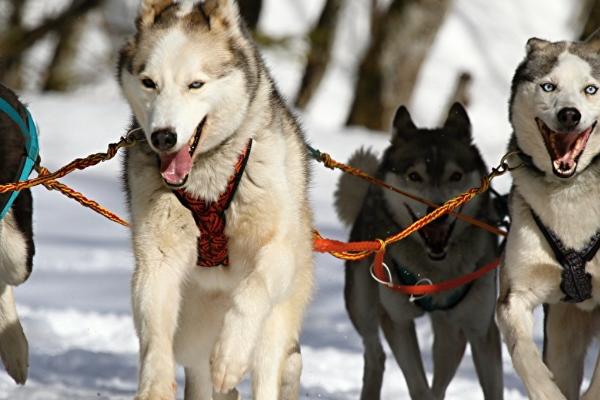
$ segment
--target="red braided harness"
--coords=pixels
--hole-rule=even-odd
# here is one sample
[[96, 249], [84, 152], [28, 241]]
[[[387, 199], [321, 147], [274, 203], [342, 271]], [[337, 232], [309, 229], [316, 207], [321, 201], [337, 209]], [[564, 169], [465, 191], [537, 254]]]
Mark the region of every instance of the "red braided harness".
[[208, 268], [223, 266], [229, 266], [228, 239], [225, 234], [226, 222], [226, 218], [225, 213], [230, 206], [238, 187], [244, 172], [250, 155], [252, 144], [252, 140], [250, 140], [245, 150], [240, 156], [235, 166], [234, 174], [230, 178], [226, 188], [217, 201], [209, 203], [201, 199], [194, 198], [183, 189], [174, 192], [184, 207], [190, 210], [199, 229], [200, 233], [198, 240], [198, 252], [197, 265], [201, 267]]

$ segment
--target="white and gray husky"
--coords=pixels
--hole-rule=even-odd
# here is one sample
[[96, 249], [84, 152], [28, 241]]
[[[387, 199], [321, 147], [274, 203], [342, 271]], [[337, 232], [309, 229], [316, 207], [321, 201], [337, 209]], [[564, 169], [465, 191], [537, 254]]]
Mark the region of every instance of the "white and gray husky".
[[[519, 152], [525, 166], [513, 172], [514, 183], [510, 206], [512, 225], [508, 239], [501, 276], [501, 297], [498, 304], [499, 321], [515, 367], [532, 399], [542, 400], [579, 399], [584, 369], [584, 360], [590, 341], [600, 333], [600, 259], [597, 255], [600, 242], [600, 136], [596, 130], [600, 112], [600, 38], [596, 37], [585, 43], [567, 42], [554, 43], [534, 38], [528, 42], [526, 58], [519, 67], [514, 78], [509, 114], [515, 132], [509, 149]], [[545, 341], [543, 359], [533, 339], [533, 308], [546, 303]], [[597, 366], [592, 383], [583, 399], [600, 399], [600, 367]]]
[[136, 35], [122, 50], [119, 72], [120, 81], [135, 116], [134, 126], [143, 129], [147, 142], [128, 151], [125, 163], [125, 180], [131, 208], [133, 241], [136, 266], [132, 286], [133, 314], [140, 345], [140, 372], [137, 399], [174, 399], [176, 362], [186, 368], [185, 400], [238, 399], [236, 387], [247, 372], [251, 374], [254, 399], [297, 399], [302, 362], [298, 342], [304, 311], [312, 291], [312, 218], [308, 202], [308, 159], [303, 137], [297, 122], [283, 102], [240, 18], [237, 4], [232, 0], [181, 1], [142, 0]]
[[[486, 399], [503, 399], [503, 385], [500, 336], [494, 318], [496, 294], [496, 274], [492, 273], [473, 283], [451, 291], [416, 300], [394, 292], [375, 282], [370, 274], [370, 260], [347, 263], [345, 290], [346, 306], [352, 322], [363, 340], [365, 360], [361, 400], [375, 400], [380, 398], [385, 358], [379, 336], [380, 326], [404, 375], [412, 399], [442, 399], [462, 359], [468, 341], [471, 345], [475, 366]], [[470, 121], [464, 108], [458, 103], [452, 107], [444, 127], [432, 130], [417, 129], [405, 107], [400, 108], [395, 118], [391, 146], [385, 151], [381, 160], [369, 151], [361, 150], [353, 156], [350, 163], [393, 185], [424, 197], [439, 204], [479, 184], [486, 173], [486, 166], [472, 141]], [[497, 238], [451, 216], [445, 216], [414, 235], [390, 248], [385, 261], [390, 269], [395, 283], [409, 285], [425, 282], [440, 282], [467, 274], [491, 262], [498, 257]], [[340, 218], [352, 227], [350, 241], [361, 241], [389, 237], [432, 210], [421, 204], [375, 186], [371, 186], [351, 176], [343, 176], [339, 183], [336, 204]], [[430, 316], [435, 337], [433, 347], [434, 379], [430, 387], [425, 374], [413, 320], [426, 314]], [[465, 214], [490, 222], [496, 219], [490, 196], [486, 194], [479, 197], [460, 211]]]

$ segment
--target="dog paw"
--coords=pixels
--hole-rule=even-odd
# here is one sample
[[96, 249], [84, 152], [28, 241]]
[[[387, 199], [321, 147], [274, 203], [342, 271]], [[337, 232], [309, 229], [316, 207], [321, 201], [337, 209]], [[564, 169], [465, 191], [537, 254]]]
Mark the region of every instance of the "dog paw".
[[153, 385], [147, 389], [141, 389], [135, 397], [134, 400], [175, 400], [176, 398], [177, 385], [173, 382], [172, 384], [168, 385]]
[[25, 385], [28, 375], [28, 342], [21, 326], [18, 321], [4, 329], [0, 336], [0, 356], [7, 372], [17, 384]]
[[249, 355], [246, 349], [240, 341], [232, 340], [222, 340], [217, 343], [213, 352], [211, 359], [212, 380], [214, 389], [217, 393], [225, 394], [234, 390], [236, 386], [240, 383], [249, 366]]

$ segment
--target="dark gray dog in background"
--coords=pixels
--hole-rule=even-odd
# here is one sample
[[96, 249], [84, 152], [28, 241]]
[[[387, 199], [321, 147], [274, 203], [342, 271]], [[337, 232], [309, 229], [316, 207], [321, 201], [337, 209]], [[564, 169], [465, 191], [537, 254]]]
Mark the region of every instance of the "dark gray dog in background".
[[[411, 397], [419, 400], [442, 399], [462, 359], [468, 341], [471, 345], [475, 366], [486, 399], [503, 399], [503, 385], [500, 335], [494, 319], [496, 296], [496, 276], [493, 272], [473, 283], [454, 290], [416, 300], [394, 292], [377, 283], [370, 275], [371, 260], [347, 263], [345, 290], [346, 307], [353, 324], [363, 340], [365, 354], [362, 400], [375, 400], [380, 398], [385, 358], [379, 335], [381, 328], [405, 377]], [[430, 130], [416, 128], [406, 107], [399, 108], [394, 122], [392, 143], [380, 159], [369, 150], [361, 150], [354, 154], [349, 163], [391, 184], [439, 204], [479, 184], [487, 169], [477, 148], [473, 145], [469, 117], [461, 104], [454, 104], [443, 128]], [[418, 233], [389, 248], [385, 261], [390, 270], [395, 283], [409, 285], [425, 282], [436, 283], [468, 274], [498, 258], [497, 238], [452, 216], [446, 216], [431, 224]], [[419, 203], [346, 175], [341, 178], [336, 196], [336, 205], [340, 218], [352, 227], [350, 241], [362, 241], [389, 237], [432, 210]], [[425, 374], [413, 320], [426, 314], [430, 316], [435, 337], [433, 346], [434, 380], [430, 387]], [[491, 198], [485, 193], [462, 208], [461, 213], [489, 222], [495, 219]]]

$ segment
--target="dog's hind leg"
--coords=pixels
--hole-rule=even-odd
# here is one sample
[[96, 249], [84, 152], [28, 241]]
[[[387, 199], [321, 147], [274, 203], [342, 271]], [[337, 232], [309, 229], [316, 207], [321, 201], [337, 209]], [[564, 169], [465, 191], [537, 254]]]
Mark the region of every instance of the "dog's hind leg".
[[300, 346], [297, 342], [289, 353], [284, 363], [281, 378], [281, 385], [279, 397], [279, 400], [297, 400], [299, 397], [301, 373], [302, 371], [302, 360]]
[[17, 315], [13, 294], [13, 290], [10, 286], [0, 285], [0, 356], [9, 375], [19, 384], [25, 384], [28, 373], [28, 343]]
[[236, 389], [234, 389], [230, 391], [230, 392], [226, 394], [214, 393], [213, 396], [212, 400], [241, 400], [241, 396], [240, 395]]
[[433, 313], [431, 319], [434, 333], [433, 356], [434, 370], [432, 390], [437, 399], [444, 399], [447, 387], [453, 378], [465, 352], [466, 344], [466, 339], [460, 328], [455, 325], [451, 324], [443, 314]]
[[396, 360], [403, 372], [409, 391], [411, 398], [417, 400], [433, 400], [435, 399], [427, 381], [422, 361], [419, 345], [416, 334], [414, 320], [397, 321], [393, 321], [385, 312], [382, 316], [381, 321], [384, 334], [391, 348]]
[[[580, 398], [583, 400], [593, 400], [600, 399], [600, 355], [598, 355], [594, 372], [590, 385], [583, 396]], [[598, 318], [597, 311], [596, 314], [596, 318]]]
[[559, 303], [546, 306], [544, 356], [544, 361], [554, 376], [554, 380], [568, 400], [578, 400], [584, 372], [584, 364], [586, 352], [592, 338], [592, 313], [578, 309], [575, 305]]
[[253, 400], [297, 400], [299, 395], [300, 377], [302, 369], [302, 363], [298, 338], [301, 321], [293, 311], [295, 307], [293, 297], [289, 300], [276, 306], [272, 314], [266, 321], [262, 336], [257, 344], [253, 357], [252, 376]]
[[345, 286], [345, 297], [346, 307], [350, 318], [356, 330], [362, 338], [364, 350], [363, 385], [360, 400], [379, 400], [380, 396], [386, 357], [382, 347], [379, 335], [378, 294], [377, 284], [373, 281], [369, 274], [369, 267], [368, 262], [347, 262]]
[[209, 366], [207, 361], [204, 365], [199, 365], [193, 368], [187, 367], [185, 369], [185, 383], [184, 400], [213, 400], [213, 395], [212, 386]]

